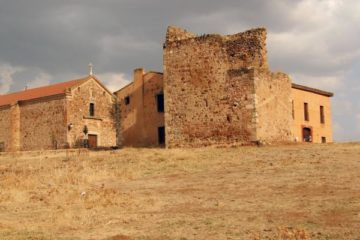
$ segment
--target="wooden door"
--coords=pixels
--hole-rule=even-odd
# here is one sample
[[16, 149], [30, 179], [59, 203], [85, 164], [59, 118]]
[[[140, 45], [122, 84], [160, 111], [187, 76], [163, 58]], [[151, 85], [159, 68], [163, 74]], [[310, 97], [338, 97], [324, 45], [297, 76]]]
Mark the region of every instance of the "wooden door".
[[97, 135], [95, 135], [89, 134], [88, 137], [89, 148], [97, 148]]

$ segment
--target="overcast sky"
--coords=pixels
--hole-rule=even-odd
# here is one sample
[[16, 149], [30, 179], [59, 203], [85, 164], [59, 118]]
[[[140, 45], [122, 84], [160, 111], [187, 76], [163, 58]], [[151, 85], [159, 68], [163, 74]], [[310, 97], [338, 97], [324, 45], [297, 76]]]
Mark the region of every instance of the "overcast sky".
[[0, 94], [23, 89], [26, 85], [33, 87], [74, 79], [88, 74], [88, 62], [95, 64], [95, 74], [112, 90], [116, 90], [132, 79], [132, 70], [139, 67], [162, 72], [162, 48], [167, 25], [176, 25], [198, 34], [211, 33], [230, 34], [261, 26], [266, 27], [268, 31], [267, 45], [269, 62], [273, 71], [282, 71], [290, 74], [294, 82], [334, 92], [336, 97], [332, 98], [335, 140], [340, 141], [360, 140], [360, 83], [360, 0], [352, 0], [198, 0], [70, 0], [66, 1], [52, 0], [0, 0]]

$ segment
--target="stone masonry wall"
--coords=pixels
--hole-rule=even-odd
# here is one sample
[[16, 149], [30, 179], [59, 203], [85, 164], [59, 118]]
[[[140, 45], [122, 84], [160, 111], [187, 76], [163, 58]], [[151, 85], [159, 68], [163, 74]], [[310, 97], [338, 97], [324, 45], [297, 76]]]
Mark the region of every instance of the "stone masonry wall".
[[[90, 79], [78, 87], [74, 88], [71, 93], [67, 97], [67, 110], [66, 121], [68, 126], [71, 123], [73, 127], [68, 131], [68, 136], [67, 141], [70, 147], [79, 147], [83, 146], [84, 135], [83, 131], [85, 124], [88, 129], [88, 134], [92, 134], [97, 135], [98, 143], [97, 143], [99, 147], [107, 147], [116, 146], [117, 142], [116, 135], [117, 135], [115, 117], [116, 119], [115, 106], [116, 102], [114, 97], [109, 93], [94, 79]], [[94, 103], [95, 109], [95, 116], [91, 118], [89, 111], [89, 107], [90, 103]]]
[[10, 127], [10, 106], [6, 106], [8, 107], [0, 107], [0, 146], [1, 144], [0, 149], [1, 147], [0, 151], [9, 151], [10, 146], [10, 142], [11, 132], [9, 131]]
[[20, 150], [24, 151], [35, 150], [41, 150], [61, 148], [66, 145], [66, 119], [65, 98], [62, 96], [57, 98], [40, 100], [27, 102], [20, 104], [20, 120], [19, 124], [20, 134]]
[[255, 85], [256, 99], [255, 103], [257, 119], [257, 125], [256, 129], [257, 133], [257, 141], [275, 143], [288, 142], [292, 140], [292, 120], [291, 81], [287, 74], [279, 73], [271, 73], [267, 70], [255, 70]]
[[21, 130], [20, 126], [21, 122], [21, 111], [19, 103], [18, 102], [13, 104], [12, 103], [10, 110], [10, 129], [9, 131], [11, 132], [10, 141], [10, 146], [9, 150], [12, 151], [19, 151], [21, 148]]
[[268, 69], [265, 40], [266, 36], [266, 29], [255, 29], [242, 33], [223, 37], [219, 35], [206, 35], [197, 37], [193, 34], [185, 33], [181, 29], [170, 27], [167, 33], [167, 40], [164, 45], [164, 77], [166, 141], [167, 147], [200, 146], [216, 144], [247, 143], [258, 140], [256, 133], [257, 119], [255, 105], [255, 69]]

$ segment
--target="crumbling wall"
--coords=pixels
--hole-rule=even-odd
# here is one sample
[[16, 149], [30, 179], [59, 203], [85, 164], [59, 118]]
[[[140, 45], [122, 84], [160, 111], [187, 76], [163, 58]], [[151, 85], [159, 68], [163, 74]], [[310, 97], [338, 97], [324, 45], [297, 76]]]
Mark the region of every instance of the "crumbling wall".
[[292, 110], [291, 81], [288, 75], [281, 73], [272, 73], [267, 70], [255, 70], [255, 83], [256, 101], [255, 103], [257, 119], [257, 141], [265, 143], [275, 143], [288, 142], [292, 140], [292, 134], [291, 130], [292, 124]]
[[0, 151], [9, 151], [10, 145], [11, 131], [9, 131], [10, 127], [10, 117], [11, 119], [10, 112], [10, 106], [3, 106], [1, 107], [0, 108], [0, 146]]
[[[291, 93], [289, 82], [285, 77], [272, 74], [268, 68], [266, 52], [266, 30], [262, 28], [254, 29], [241, 33], [225, 36], [214, 34], [198, 36], [178, 28], [169, 27], [164, 48], [164, 78], [166, 141], [167, 147], [199, 146], [219, 144], [231, 144], [235, 143], [245, 144], [256, 141], [279, 139], [280, 134], [288, 135], [290, 116], [284, 115], [289, 109], [288, 98]], [[268, 118], [274, 103], [257, 109], [259, 100], [270, 95], [276, 95], [275, 102], [284, 102], [286, 110], [279, 110], [272, 118]], [[268, 85], [275, 86], [267, 91]], [[278, 133], [273, 129], [278, 129]]]
[[210, 35], [196, 36], [179, 29], [170, 27], [167, 36], [167, 40], [164, 45], [164, 78], [165, 104], [166, 143], [167, 147], [198, 146], [218, 144], [245, 143], [256, 140], [256, 129], [254, 72], [254, 68], [267, 68], [265, 42], [266, 33], [264, 29], [255, 29], [237, 35], [222, 36], [214, 34]]

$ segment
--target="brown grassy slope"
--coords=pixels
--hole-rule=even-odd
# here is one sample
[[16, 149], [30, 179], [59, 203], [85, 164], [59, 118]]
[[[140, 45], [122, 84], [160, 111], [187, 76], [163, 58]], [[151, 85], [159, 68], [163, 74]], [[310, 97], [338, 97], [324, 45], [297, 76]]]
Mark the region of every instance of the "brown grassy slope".
[[308, 145], [269, 147], [213, 148], [173, 150], [155, 149], [125, 149], [114, 152], [96, 152], [65, 157], [58, 157], [54, 155], [27, 156], [19, 157], [0, 156], [0, 239], [31, 239], [35, 240], [62, 239], [138, 239], [340, 239], [360, 239], [360, 144]]

